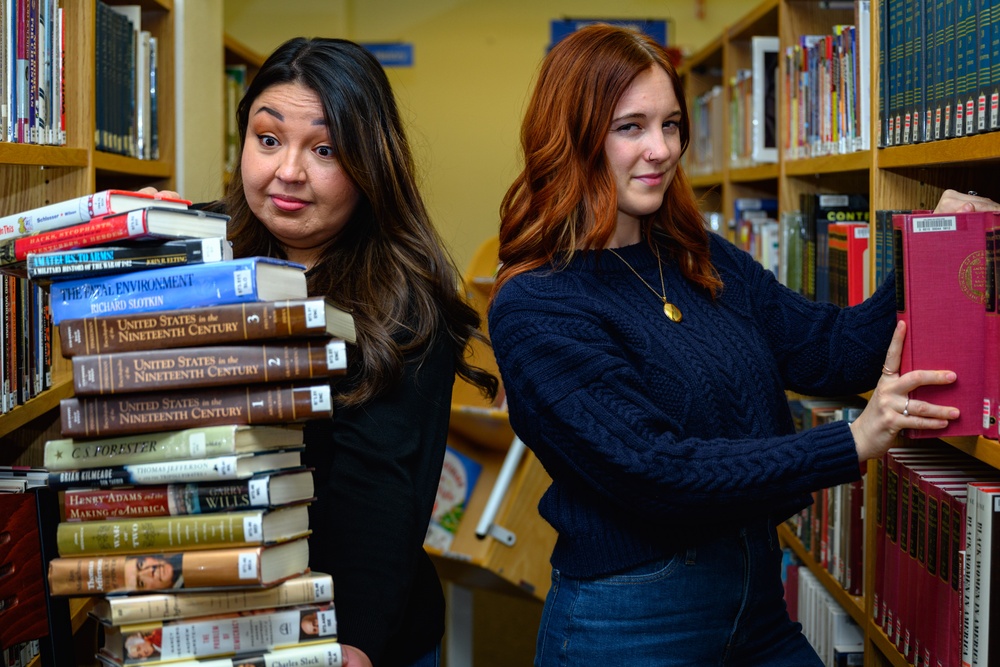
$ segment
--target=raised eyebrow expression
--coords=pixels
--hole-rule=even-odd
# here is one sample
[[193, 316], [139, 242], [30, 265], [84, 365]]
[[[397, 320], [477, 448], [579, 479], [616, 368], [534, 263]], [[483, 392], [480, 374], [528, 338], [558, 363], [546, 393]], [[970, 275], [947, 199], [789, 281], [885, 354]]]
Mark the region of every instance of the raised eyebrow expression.
[[[263, 112], [272, 116], [282, 122], [286, 121], [284, 115], [271, 107], [263, 106], [253, 113], [256, 115]], [[316, 118], [310, 123], [315, 126], [325, 126], [326, 122], [324, 118]]]

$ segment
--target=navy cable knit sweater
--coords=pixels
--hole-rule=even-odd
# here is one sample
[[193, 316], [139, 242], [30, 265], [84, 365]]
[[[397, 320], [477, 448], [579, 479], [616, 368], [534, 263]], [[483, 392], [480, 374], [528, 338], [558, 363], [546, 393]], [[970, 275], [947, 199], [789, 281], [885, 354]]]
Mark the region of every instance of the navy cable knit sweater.
[[[704, 291], [684, 280], [673, 262], [663, 261], [667, 296], [684, 314], [679, 324], [665, 318], [661, 302], [618, 258], [606, 251], [577, 253], [567, 267], [555, 271], [545, 268], [514, 277], [499, 290], [489, 312], [490, 335], [507, 393], [512, 427], [554, 478], [538, 509], [559, 533], [551, 564], [568, 575], [583, 577], [609, 573], [663, 556], [757, 517], [787, 518], [810, 502], [810, 491], [858, 479], [859, 468], [853, 437], [845, 422], [831, 423], [796, 435], [784, 390], [819, 396], [852, 395], [875, 387], [895, 323], [894, 286], [892, 277], [865, 303], [849, 309], [809, 301], [786, 288], [743, 251], [712, 234], [711, 258], [725, 286], [714, 302]], [[654, 289], [661, 287], [656, 257], [645, 242], [616, 250]]]

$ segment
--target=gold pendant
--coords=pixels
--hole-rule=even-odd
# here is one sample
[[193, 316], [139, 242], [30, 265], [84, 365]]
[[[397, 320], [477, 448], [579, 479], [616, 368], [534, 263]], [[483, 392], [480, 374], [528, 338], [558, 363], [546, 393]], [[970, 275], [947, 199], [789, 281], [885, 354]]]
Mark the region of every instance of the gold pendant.
[[674, 304], [664, 301], [664, 308], [663, 306], [664, 313], [670, 320], [676, 323], [681, 321], [682, 317], [681, 311]]

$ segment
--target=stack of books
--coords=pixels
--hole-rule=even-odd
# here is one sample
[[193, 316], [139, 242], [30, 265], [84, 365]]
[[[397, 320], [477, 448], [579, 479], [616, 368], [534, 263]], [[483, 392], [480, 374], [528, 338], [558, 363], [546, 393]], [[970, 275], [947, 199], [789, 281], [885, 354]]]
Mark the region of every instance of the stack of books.
[[[354, 339], [352, 318], [325, 299], [307, 298], [303, 266], [266, 258], [187, 258], [166, 266], [111, 264], [48, 276], [52, 322], [60, 331], [61, 353], [71, 361], [75, 396], [61, 401], [61, 438], [45, 442], [49, 487], [63, 491], [63, 514], [56, 533], [58, 556], [49, 562], [49, 594], [63, 596], [102, 596], [93, 614], [105, 625], [98, 658], [107, 665], [183, 663], [212, 658], [223, 664], [274, 664], [280, 653], [281, 664], [341, 665], [330, 576], [308, 571], [309, 502], [313, 495], [312, 471], [302, 465], [303, 420], [332, 416], [330, 379], [347, 371], [346, 342]], [[24, 256], [25, 268], [69, 265], [54, 258], [66, 248]], [[156, 206], [129, 211], [127, 218], [149, 220]], [[127, 246], [138, 252], [163, 242], [143, 239]], [[226, 216], [191, 212], [207, 226]], [[182, 231], [175, 240], [183, 243], [199, 233]], [[109, 246], [90, 244], [91, 252], [104, 252]]]

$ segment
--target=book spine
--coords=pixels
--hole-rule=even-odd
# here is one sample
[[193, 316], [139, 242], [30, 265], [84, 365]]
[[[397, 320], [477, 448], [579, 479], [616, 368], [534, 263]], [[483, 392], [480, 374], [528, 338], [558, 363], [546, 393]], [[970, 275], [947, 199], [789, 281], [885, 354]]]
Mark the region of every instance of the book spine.
[[59, 439], [46, 441], [44, 448], [44, 467], [51, 471], [66, 471], [141, 463], [148, 463], [193, 458], [201, 458], [236, 453], [236, 426], [211, 426], [199, 428], [164, 431], [148, 434], [126, 435], [116, 438], [101, 440], [87, 440]]
[[120, 274], [60, 282], [53, 285], [50, 294], [54, 322], [58, 324], [65, 319], [102, 315], [140, 313], [255, 301], [259, 300], [258, 268], [261, 258], [245, 258], [217, 263], [185, 266], [183, 272], [176, 267], [157, 269], [135, 273]]
[[176, 484], [120, 489], [76, 488], [66, 490], [64, 497], [65, 516], [67, 521], [85, 521], [121, 517], [160, 516], [175, 516], [223, 511], [246, 510], [267, 505], [269, 477], [226, 483], [215, 482]]
[[153, 392], [135, 395], [71, 398], [61, 400], [62, 435], [66, 437], [104, 437], [118, 434], [151, 432], [172, 428], [178, 429], [212, 425], [235, 424], [276, 424], [329, 417], [333, 414], [330, 386], [326, 384], [306, 386], [288, 386], [263, 384], [165, 393]]
[[206, 594], [190, 592], [178, 595], [153, 593], [140, 596], [115, 596], [107, 599], [107, 611], [103, 621], [109, 625], [124, 625], [179, 618], [185, 618], [251, 610], [328, 602], [333, 600], [333, 582], [330, 575], [314, 573], [308, 575], [287, 580], [275, 586], [264, 589], [245, 589], [237, 591], [221, 591], [211, 594]]
[[146, 554], [172, 550], [195, 550], [210, 549], [226, 546], [251, 546], [261, 542], [263, 529], [263, 511], [233, 512], [175, 517], [152, 517], [141, 520], [129, 518], [82, 522], [60, 522], [56, 537], [58, 552], [61, 557], [106, 554]]
[[25, 261], [29, 253], [48, 252], [117, 241], [129, 238], [133, 235], [125, 220], [121, 218], [108, 218], [69, 226], [50, 231], [33, 234], [5, 242], [0, 248], [0, 264], [8, 264]]
[[98, 354], [169, 347], [187, 347], [270, 339], [278, 337], [310, 336], [325, 333], [324, 305], [322, 299], [312, 299], [293, 303], [283, 302], [254, 302], [214, 307], [207, 311], [194, 310], [132, 315], [114, 315], [68, 319], [59, 323], [61, 349], [63, 356], [69, 358], [83, 354]]
[[312, 666], [325, 667], [340, 667], [344, 664], [341, 645], [337, 643], [327, 643], [298, 646], [273, 651], [262, 654], [264, 667], [308, 667]]
[[[154, 632], [162, 637], [158, 658], [165, 662], [267, 651], [284, 648], [300, 649], [301, 645], [313, 643], [329, 643], [337, 639], [337, 625], [333, 603], [312, 605], [290, 609], [262, 610], [254, 614], [223, 618], [179, 620], [161, 623], [107, 628], [101, 652], [115, 656], [125, 656], [125, 638], [135, 632]], [[315, 615], [315, 622], [309, 631], [303, 629], [305, 617]]]
[[49, 562], [48, 578], [51, 594], [59, 596], [79, 596], [109, 593], [130, 593], [144, 590], [136, 585], [135, 569], [151, 562], [168, 563], [176, 578], [177, 588], [188, 589], [214, 587], [251, 586], [259, 582], [260, 548], [253, 547], [241, 549], [221, 549], [150, 554], [146, 557], [133, 555], [110, 555], [54, 558]]
[[986, 285], [984, 298], [985, 310], [984, 334], [986, 339], [984, 365], [984, 392], [982, 418], [983, 436], [995, 440], [1000, 436], [998, 429], [998, 418], [1000, 418], [1000, 354], [995, 343], [1000, 337], [1000, 301], [997, 297], [997, 263], [1000, 256], [1000, 226], [991, 226], [986, 232], [985, 257]]
[[97, 194], [84, 196], [53, 204], [0, 218], [0, 240], [12, 239], [40, 231], [73, 225], [88, 221], [90, 217], [87, 213], [92, 198], [101, 196]]
[[88, 486], [109, 489], [129, 485], [153, 485], [171, 483], [227, 481], [243, 477], [238, 468], [240, 455], [160, 462], [56, 472], [50, 472], [48, 483], [51, 488], [60, 489]]
[[225, 386], [236, 383], [284, 382], [330, 377], [346, 373], [347, 364], [346, 345], [342, 340], [335, 339], [323, 342], [306, 341], [252, 346], [229, 346], [165, 349], [97, 355], [76, 356], [72, 360], [74, 387], [77, 396], [91, 396], [195, 387]]
[[[27, 275], [34, 280], [68, 279], [157, 268], [170, 265], [208, 263], [231, 258], [231, 250], [225, 238], [206, 238], [150, 244], [139, 246], [108, 247], [78, 252], [57, 252], [48, 250], [27, 255], [25, 259]], [[81, 243], [74, 247], [84, 247]]]

